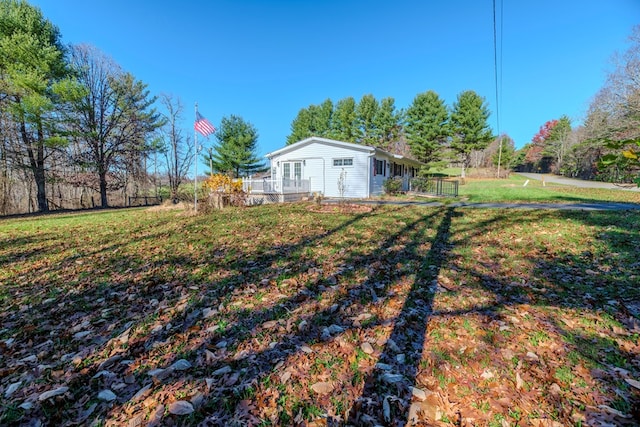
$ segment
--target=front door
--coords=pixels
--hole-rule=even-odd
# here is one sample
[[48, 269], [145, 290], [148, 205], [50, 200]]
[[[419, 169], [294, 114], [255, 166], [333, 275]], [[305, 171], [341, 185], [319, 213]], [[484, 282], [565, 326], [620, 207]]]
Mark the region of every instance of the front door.
[[301, 186], [302, 174], [302, 162], [297, 161], [295, 162], [287, 162], [283, 163], [282, 174], [283, 182], [283, 186], [286, 188], [297, 187]]

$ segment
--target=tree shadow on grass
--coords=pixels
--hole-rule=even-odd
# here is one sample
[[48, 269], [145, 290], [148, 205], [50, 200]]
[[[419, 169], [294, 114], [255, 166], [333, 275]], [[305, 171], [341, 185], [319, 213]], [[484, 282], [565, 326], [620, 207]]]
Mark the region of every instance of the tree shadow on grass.
[[[403, 209], [397, 209], [391, 234], [380, 238], [375, 244], [354, 246], [347, 238], [356, 224], [370, 224], [391, 215], [389, 211], [342, 218], [330, 227], [270, 246], [257, 242], [258, 250], [221, 245], [203, 252], [170, 254], [145, 267], [134, 254], [106, 256], [125, 270], [127, 262], [140, 277], [134, 282], [131, 277], [114, 275], [111, 284], [123, 293], [110, 302], [121, 315], [107, 342], [96, 342], [81, 356], [83, 362], [67, 379], [54, 377], [37, 390], [42, 392], [48, 384], [67, 383], [80, 406], [44, 401], [50, 416], [43, 421], [54, 424], [78, 418], [89, 404], [96, 403], [93, 415], [116, 422], [151, 415], [143, 409], [148, 403], [168, 404], [186, 392], [187, 399], [202, 393], [204, 401], [190, 417], [167, 416], [166, 422], [190, 424], [228, 425], [232, 422], [289, 424], [313, 419], [320, 408], [337, 407], [341, 398], [355, 424], [385, 423], [385, 400], [389, 406], [389, 424], [409, 421], [412, 384], [425, 389], [425, 368], [441, 368], [454, 359], [462, 363], [467, 350], [447, 353], [431, 327], [436, 319], [461, 334], [464, 320], [477, 319], [487, 330], [479, 333], [483, 350], [491, 347], [498, 356], [508, 350], [525, 363], [537, 366], [526, 358], [527, 351], [512, 346], [507, 336], [501, 336], [496, 325], [530, 314], [555, 334], [552, 315], [537, 313], [537, 307], [555, 308], [559, 302], [533, 280], [540, 272], [556, 269], [560, 275], [546, 278], [551, 285], [581, 269], [562, 271], [564, 263], [537, 247], [532, 262], [539, 270], [531, 269], [521, 284], [490, 257], [478, 256], [476, 265], [456, 265], [458, 254], [451, 250], [474, 243], [499, 227], [508, 230], [519, 221], [536, 221], [559, 214], [527, 215], [522, 218], [512, 212], [498, 212], [465, 224], [455, 225], [459, 209], [425, 210], [403, 223], [399, 222]], [[435, 289], [439, 298], [460, 298], [472, 284], [487, 294], [481, 299], [473, 300], [466, 306], [450, 310], [432, 309]], [[356, 355], [354, 378], [332, 378], [330, 364]], [[194, 367], [159, 379], [148, 375], [153, 368], [165, 368], [181, 357], [187, 359]], [[108, 387], [117, 391], [117, 401], [110, 404], [95, 401], [95, 393]], [[331, 383], [335, 391], [328, 396], [308, 390], [315, 381]], [[490, 370], [473, 372], [483, 387], [490, 382]], [[581, 344], [592, 338], [578, 330], [567, 332]], [[325, 414], [333, 425], [346, 422], [339, 412]], [[338, 243], [322, 257], [309, 249]], [[150, 396], [133, 402], [134, 394], [148, 385]], [[469, 284], [442, 282], [456, 268], [454, 278], [467, 280]], [[538, 396], [543, 408], [562, 398]], [[602, 226], [598, 218], [576, 218], [586, 224]], [[93, 288], [83, 291], [85, 300], [102, 294]], [[370, 342], [374, 353], [361, 355], [361, 345]], [[399, 306], [389, 318], [379, 306]], [[207, 219], [197, 219], [188, 231], [207, 225]], [[463, 418], [471, 418], [477, 408], [464, 408]], [[102, 313], [84, 313], [93, 324]], [[577, 300], [575, 306], [589, 311], [595, 308]], [[523, 366], [517, 372], [535, 385], [536, 378], [526, 376]], [[511, 394], [522, 392], [514, 376]], [[92, 378], [103, 369], [115, 375]], [[384, 333], [386, 339], [374, 339], [372, 331]], [[615, 352], [628, 361], [633, 352]], [[365, 373], [362, 383], [354, 382], [358, 372]], [[120, 362], [106, 363], [112, 356], [121, 356]], [[138, 317], [132, 313], [137, 307], [145, 307]], [[615, 237], [624, 242], [636, 234]], [[356, 320], [363, 314], [374, 314], [368, 319]], [[497, 394], [485, 402], [501, 399]], [[508, 369], [508, 362], [495, 364]], [[396, 357], [404, 353], [404, 364]], [[324, 334], [332, 325], [334, 333]], [[144, 328], [159, 330], [145, 333]], [[302, 231], [301, 225], [290, 230]], [[179, 270], [164, 269], [175, 265]], [[31, 336], [38, 341], [45, 336]]]
[[[447, 209], [438, 226], [436, 235], [432, 239], [427, 254], [420, 253], [420, 248], [425, 242], [424, 229], [417, 231], [406, 249], [407, 256], [416, 260], [415, 273], [409, 292], [406, 296], [400, 313], [394, 320], [394, 327], [379, 356], [376, 368], [366, 378], [362, 394], [354, 403], [349, 415], [348, 423], [356, 425], [379, 423], [405, 424], [412, 415], [408, 411], [418, 367], [421, 362], [427, 327], [438, 277], [443, 264], [446, 260], [450, 245], [449, 236], [454, 209]], [[412, 228], [425, 227], [426, 223], [412, 224]]]
[[[283, 259], [328, 237], [361, 220], [370, 214], [348, 217], [331, 228], [302, 240], [295, 239], [276, 247], [265, 248], [256, 256], [246, 256], [242, 253], [227, 253], [219, 260], [221, 269], [228, 265], [228, 260], [232, 260], [236, 267], [223, 278], [212, 282], [201, 275], [192, 274], [189, 270], [199, 268], [204, 260], [183, 255], [172, 255], [156, 266], [140, 263], [145, 258], [121, 254], [115, 254], [101, 247], [94, 255], [104, 254], [103, 264], [117, 263], [123, 272], [107, 279], [107, 287], [98, 286], [90, 279], [82, 281], [83, 285], [70, 301], [85, 301], [91, 304], [87, 309], [94, 307], [93, 312], [72, 307], [65, 318], [55, 317], [65, 304], [59, 302], [69, 299], [65, 294], [34, 308], [40, 313], [48, 311], [50, 316], [39, 319], [38, 324], [31, 322], [28, 315], [18, 323], [6, 324], [9, 328], [17, 328], [20, 334], [13, 339], [6, 360], [28, 354], [31, 343], [45, 344], [45, 348], [40, 346], [40, 362], [44, 363], [55, 348], [64, 348], [70, 352], [63, 359], [64, 365], [68, 365], [72, 356], [81, 361], [77, 374], [72, 374], [66, 381], [80, 402], [88, 402], [85, 387], [89, 383], [113, 386], [112, 375], [91, 379], [98, 370], [111, 369], [110, 374], [132, 374], [131, 361], [124, 365], [118, 365], [117, 360], [105, 364], [116, 355], [120, 359], [133, 359], [138, 378], [144, 379], [149, 369], [144, 367], [146, 358], [167, 340], [186, 340], [197, 335], [191, 328], [202, 319], [202, 304], [190, 299], [195, 293], [192, 288], [206, 287], [206, 306], [216, 308], [229, 300], [229, 293], [269, 286], [272, 281], [260, 282], [261, 276], [282, 280], [281, 275], [295, 276], [304, 272], [310, 266], [301, 254], [293, 260]], [[303, 289], [292, 296], [290, 301], [281, 301], [278, 308], [269, 309], [251, 320], [258, 322], [268, 319], [279, 319], [287, 313], [281, 307], [289, 306], [295, 307], [300, 301], [308, 299], [311, 293]], [[54, 424], [79, 416], [72, 413], [79, 408], [61, 408], [46, 401], [42, 403], [48, 412], [47, 422]], [[147, 318], [154, 313], [165, 313], [156, 333], [143, 335], [142, 339], [132, 337], [137, 329], [146, 328]], [[136, 391], [135, 384], [118, 389], [123, 401], [127, 401]], [[183, 355], [196, 356], [196, 351], [209, 342], [207, 338], [184, 350]], [[92, 330], [90, 344], [81, 338], [77, 343], [69, 342], [84, 329]], [[116, 307], [114, 323], [105, 322], [105, 304]], [[29, 363], [16, 363], [9, 375], [29, 368]], [[167, 363], [182, 355], [173, 354], [164, 359]], [[47, 340], [48, 331], [56, 332], [55, 340]], [[70, 326], [82, 321], [84, 326], [77, 330]], [[181, 272], [173, 271], [172, 265], [180, 266]], [[142, 280], [131, 280], [136, 275], [143, 275]], [[168, 270], [153, 270], [164, 265]], [[49, 312], [50, 305], [59, 308]], [[113, 281], [122, 276], [126, 281]], [[140, 238], [153, 238], [152, 234]], [[223, 317], [230, 312], [224, 309]], [[112, 339], [104, 339], [105, 333]], [[39, 393], [45, 389], [38, 387]], [[27, 327], [30, 323], [36, 327]], [[143, 286], [136, 287], [136, 282]]]
[[[512, 266], [508, 259], [510, 247], [492, 237], [498, 233], [510, 233], [514, 229], [501, 221], [483, 230], [484, 235], [467, 235], [459, 227], [454, 231], [457, 250], [463, 250], [471, 242], [486, 249], [477, 252], [476, 264], [465, 268], [456, 277], [465, 287], [455, 286], [449, 301], [478, 293], [487, 302], [483, 305], [471, 305], [468, 310], [434, 311], [432, 319], [444, 315], [464, 319], [455, 323], [459, 327], [482, 324], [486, 331], [484, 342], [479, 347], [486, 356], [484, 371], [475, 386], [486, 390], [486, 400], [470, 405], [458, 397], [462, 420], [482, 420], [486, 413], [517, 421], [524, 415], [533, 423], [572, 423], [633, 425], [632, 417], [637, 413], [638, 398], [623, 379], [637, 377], [640, 368], [637, 364], [638, 349], [633, 338], [633, 328], [639, 327], [638, 314], [624, 309], [638, 299], [638, 289], [633, 284], [639, 237], [637, 223], [632, 220], [639, 214], [628, 213], [543, 211], [523, 214], [528, 234], [522, 244], [514, 242], [518, 250], [528, 254], [525, 266]], [[450, 355], [453, 365], [468, 363], [464, 358], [464, 353], [454, 352]], [[539, 222], [554, 222], [558, 227], [538, 226]], [[567, 223], [572, 224], [570, 236], [562, 227]], [[628, 215], [631, 223], [619, 222]], [[577, 253], [574, 248], [591, 248]], [[524, 240], [521, 234], [514, 241]]]

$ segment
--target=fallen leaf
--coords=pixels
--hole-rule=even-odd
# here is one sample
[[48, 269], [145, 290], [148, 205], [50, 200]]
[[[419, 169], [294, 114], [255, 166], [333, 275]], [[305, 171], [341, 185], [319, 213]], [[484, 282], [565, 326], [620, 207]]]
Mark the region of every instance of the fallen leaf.
[[265, 329], [270, 329], [274, 327], [278, 324], [278, 321], [274, 320], [273, 320], [262, 323], [262, 327]]
[[159, 425], [164, 415], [165, 409], [164, 405], [160, 404], [158, 404], [153, 412], [150, 416], [149, 418], [149, 422], [147, 423], [147, 427], [154, 427]]
[[388, 400], [389, 396], [386, 396], [383, 400], [383, 414], [384, 418], [387, 423], [391, 421], [391, 416], [390, 405]]
[[640, 381], [634, 380], [635, 379], [626, 378], [625, 381], [632, 386], [637, 389], [640, 389]]
[[362, 351], [366, 353], [367, 354], [371, 354], [375, 351], [374, 350], [371, 344], [367, 342], [363, 342], [365, 343], [362, 343], [360, 347], [361, 347]]
[[280, 376], [280, 381], [283, 385], [284, 384], [289, 380], [291, 376], [291, 372], [289, 371], [284, 371]]
[[614, 415], [618, 416], [622, 418], [631, 418], [631, 416], [611, 407], [610, 407], [606, 405], [599, 405], [598, 408], [603, 409], [608, 412]]
[[384, 371], [388, 371], [392, 369], [392, 367], [391, 365], [380, 362], [377, 362], [375, 366], [376, 368]]
[[170, 367], [170, 369], [174, 369], [176, 371], [183, 371], [191, 368], [192, 364], [188, 361], [184, 359], [179, 359], [179, 360], [173, 363]]
[[86, 337], [91, 334], [91, 331], [82, 331], [74, 334], [73, 337], [75, 339], [80, 340]]
[[409, 412], [407, 420], [407, 425], [409, 426], [413, 426], [418, 424], [420, 420], [418, 414], [421, 409], [421, 407], [419, 403], [415, 402], [410, 405]]
[[130, 401], [134, 402], [142, 399], [147, 397], [150, 393], [151, 384], [148, 384], [139, 390], [130, 400]]
[[230, 366], [227, 365], [223, 367], [218, 369], [211, 374], [213, 375], [223, 375], [231, 372], [232, 370]]
[[69, 388], [64, 386], [53, 390], [46, 391], [39, 395], [38, 399], [39, 401], [43, 401], [48, 399], [54, 397], [62, 395], [67, 392]]
[[315, 392], [319, 394], [327, 394], [333, 391], [333, 386], [331, 383], [327, 382], [317, 382], [311, 386], [311, 389]]
[[18, 381], [13, 383], [8, 386], [4, 394], [6, 399], [7, 398], [10, 397], [20, 386], [22, 383], [22, 381]]
[[169, 413], [176, 415], [188, 415], [194, 412], [194, 406], [189, 402], [180, 400], [172, 403], [169, 406]]
[[116, 400], [117, 396], [110, 390], [106, 389], [99, 392], [97, 397], [99, 398], [97, 399], [103, 400], [109, 402]]
[[484, 380], [494, 378], [495, 375], [489, 370], [487, 369], [485, 369], [481, 375], [481, 378], [486, 379]]
[[524, 383], [519, 373], [520, 372], [516, 372], [516, 389], [519, 390], [522, 388]]
[[411, 387], [412, 396], [421, 401], [424, 401], [427, 397], [427, 393], [423, 390], [419, 388], [413, 387]]
[[381, 380], [386, 383], [391, 384], [396, 383], [402, 380], [403, 378], [404, 377], [400, 374], [396, 374], [386, 373], [381, 376]]

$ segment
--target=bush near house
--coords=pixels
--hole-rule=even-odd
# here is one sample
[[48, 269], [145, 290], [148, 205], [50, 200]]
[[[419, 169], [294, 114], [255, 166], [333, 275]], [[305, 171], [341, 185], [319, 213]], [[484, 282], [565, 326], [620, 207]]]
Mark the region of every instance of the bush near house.
[[394, 195], [398, 194], [402, 192], [402, 179], [398, 178], [389, 178], [383, 182], [383, 187], [386, 194]]
[[209, 192], [208, 197], [207, 206], [212, 209], [221, 209], [226, 206], [244, 206], [246, 202], [246, 194], [243, 189], [242, 180], [238, 179], [234, 180], [227, 175], [221, 174], [212, 174], [203, 184], [203, 188]]

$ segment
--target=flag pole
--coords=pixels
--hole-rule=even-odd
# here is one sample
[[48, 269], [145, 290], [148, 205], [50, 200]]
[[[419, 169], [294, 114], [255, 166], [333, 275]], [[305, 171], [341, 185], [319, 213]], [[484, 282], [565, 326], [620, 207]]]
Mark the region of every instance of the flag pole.
[[[194, 129], [194, 138], [195, 150], [194, 148], [195, 156], [195, 165], [194, 188], [194, 211], [197, 212], [197, 173], [198, 151], [198, 144], [197, 131], [198, 130]], [[197, 120], [198, 105], [196, 101], [195, 106], [195, 114], [196, 120], [195, 118], [196, 122]]]

